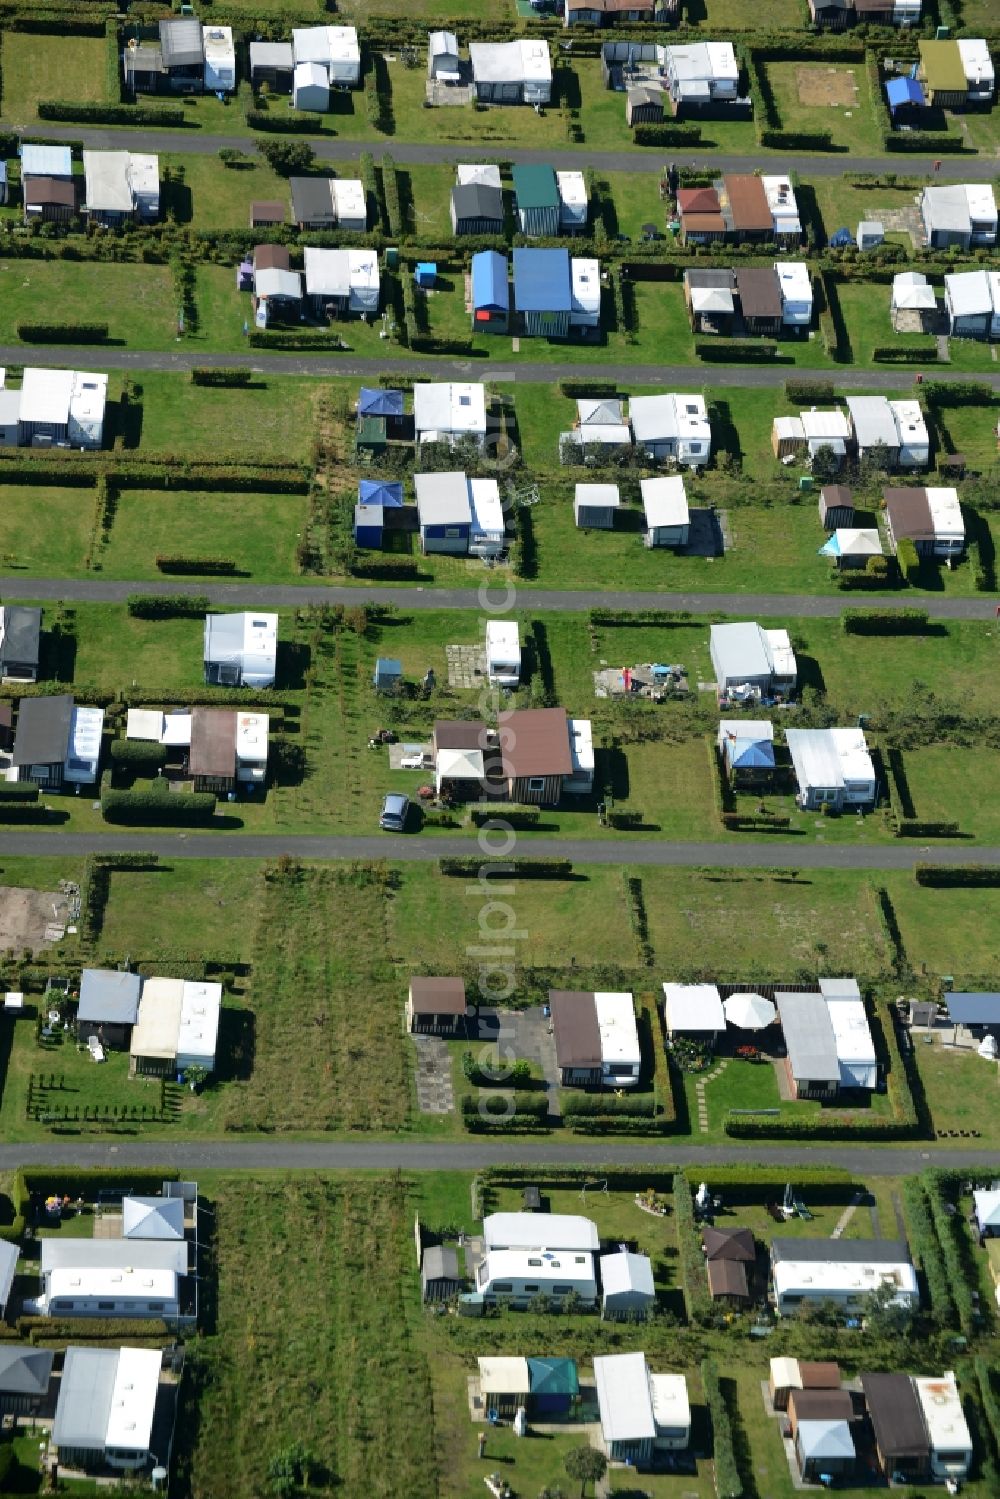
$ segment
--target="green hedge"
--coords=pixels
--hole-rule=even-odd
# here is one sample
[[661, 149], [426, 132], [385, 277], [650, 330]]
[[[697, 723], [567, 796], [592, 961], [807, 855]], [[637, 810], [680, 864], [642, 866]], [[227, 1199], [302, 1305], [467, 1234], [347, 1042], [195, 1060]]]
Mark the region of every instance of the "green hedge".
[[194, 367], [190, 373], [190, 380], [193, 385], [202, 386], [244, 387], [250, 384], [253, 377], [253, 370], [234, 367]]
[[897, 821], [896, 836], [900, 837], [931, 838], [957, 838], [960, 834], [960, 826], [957, 822], [924, 820], [917, 818], [900, 817]]
[[872, 358], [874, 362], [883, 362], [913, 364], [937, 362], [937, 344], [931, 340], [920, 344], [877, 346], [872, 349]]
[[[767, 1167], [752, 1161], [709, 1167], [708, 1179], [713, 1190], [749, 1203], [763, 1203], [781, 1196], [789, 1179], [789, 1169], [778, 1166]], [[799, 1165], [794, 1166], [794, 1184], [800, 1188], [818, 1189], [825, 1189], [834, 1196], [820, 1197], [821, 1202], [848, 1201], [854, 1190], [860, 1185], [851, 1173], [839, 1167]], [[706, 1179], [706, 1168], [703, 1164], [684, 1168], [681, 1174], [691, 1187]]]
[[110, 746], [110, 759], [119, 767], [151, 770], [165, 765], [167, 757], [166, 746], [157, 742], [129, 739], [114, 739]]
[[[181, 1178], [177, 1168], [164, 1165], [126, 1167], [104, 1166], [85, 1167], [43, 1166], [24, 1168], [22, 1173], [26, 1192], [44, 1197], [55, 1194], [67, 1195], [73, 1199], [83, 1197], [85, 1202], [94, 1203], [101, 1192], [122, 1189], [137, 1195], [159, 1195], [164, 1181], [175, 1181]], [[119, 856], [125, 868], [128, 856]], [[169, 1155], [169, 1149], [165, 1149], [165, 1157]]]
[[929, 618], [927, 610], [913, 608], [894, 609], [848, 609], [843, 612], [841, 620], [844, 633], [859, 635], [905, 635], [926, 634]]
[[715, 1486], [718, 1499], [742, 1499], [743, 1487], [736, 1460], [730, 1415], [724, 1398], [716, 1365], [712, 1359], [706, 1358], [701, 1363], [701, 1379], [712, 1430]]
[[172, 595], [145, 595], [138, 594], [127, 597], [127, 612], [131, 617], [149, 619], [200, 617], [211, 611], [211, 602], [208, 596], [176, 594]]
[[916, 585], [920, 580], [921, 565], [914, 541], [908, 536], [899, 537], [896, 549], [897, 563], [903, 578], [909, 585]]
[[620, 1095], [609, 1092], [567, 1093], [562, 1104], [563, 1117], [596, 1115], [604, 1117], [617, 1116], [650, 1119], [656, 1116], [655, 1100], [652, 1094], [639, 1094], [624, 1092]]
[[91, 124], [123, 125], [138, 128], [150, 127], [183, 128], [188, 122], [183, 109], [178, 107], [148, 106], [46, 100], [38, 102], [36, 107], [39, 119]]
[[836, 400], [835, 386], [831, 383], [798, 379], [790, 379], [785, 382], [784, 389], [786, 398], [795, 404], [802, 406], [832, 403]]
[[685, 1173], [677, 1173], [673, 1178], [672, 1188], [681, 1280], [687, 1317], [690, 1323], [703, 1324], [712, 1316], [712, 1300], [709, 1294], [700, 1234], [695, 1219], [691, 1185]]
[[743, 813], [736, 811], [722, 811], [720, 815], [722, 825], [729, 831], [749, 831], [778, 832], [787, 830], [791, 822], [790, 817], [776, 814], [765, 814]]
[[759, 142], [764, 148], [778, 150], [791, 150], [811, 152], [826, 152], [834, 149], [832, 134], [828, 131], [801, 131], [781, 129], [764, 129], [759, 132]]
[[309, 331], [281, 330], [258, 330], [252, 327], [246, 337], [247, 344], [252, 348], [269, 349], [281, 351], [311, 351], [332, 354], [344, 351], [344, 347], [338, 336], [321, 330]]
[[104, 790], [101, 797], [101, 811], [105, 821], [137, 825], [201, 826], [211, 822], [216, 810], [216, 796], [210, 793], [169, 792], [153, 789], [140, 791]]
[[[510, 1089], [481, 1095], [466, 1094], [462, 1097], [461, 1106], [464, 1127], [471, 1132], [509, 1132], [532, 1131], [547, 1127], [549, 1107], [547, 1095], [543, 1092]], [[509, 1100], [513, 1098], [514, 1108], [513, 1113], [509, 1112]]]
[[916, 863], [914, 873], [917, 884], [929, 887], [954, 888], [958, 887], [983, 888], [1000, 886], [1000, 867], [992, 867], [985, 865], [942, 865], [926, 863]]
[[534, 827], [539, 822], [540, 808], [536, 806], [524, 806], [504, 803], [500, 805], [492, 804], [478, 804], [470, 807], [470, 819], [474, 826], [479, 827], [491, 820], [501, 818], [515, 829], [525, 829]]
[[47, 821], [49, 817], [49, 809], [40, 802], [10, 801], [0, 801], [0, 824], [20, 824], [39, 823]]
[[772, 362], [778, 357], [779, 347], [776, 341], [761, 339], [752, 340], [695, 338], [694, 343], [695, 356], [708, 362], [740, 363], [738, 362]]
[[509, 860], [493, 856], [485, 855], [480, 858], [443, 858], [438, 860], [438, 870], [443, 875], [462, 878], [477, 878], [481, 870], [503, 874], [506, 878], [533, 879], [567, 879], [571, 877], [573, 869], [572, 861], [553, 859], [525, 859]]
[[49, 1346], [60, 1343], [92, 1343], [134, 1344], [138, 1341], [144, 1346], [155, 1346], [165, 1344], [173, 1335], [163, 1319], [22, 1316], [17, 1318], [16, 1325], [19, 1335], [34, 1345]]
[[191, 557], [158, 554], [155, 559], [157, 569], [162, 572], [177, 574], [220, 575], [233, 575], [239, 570], [233, 559], [217, 557]]
[[312, 113], [303, 113], [287, 110], [276, 113], [255, 109], [248, 109], [245, 114], [246, 125], [252, 130], [285, 134], [318, 135], [323, 128], [322, 117]]
[[100, 322], [71, 322], [58, 323], [25, 321], [17, 323], [17, 337], [25, 342], [63, 344], [67, 345], [101, 343], [108, 338], [108, 324]]
[[696, 145], [701, 139], [701, 126], [693, 122], [680, 122], [672, 124], [647, 123], [635, 126], [633, 132], [633, 142], [636, 146], [657, 148], [672, 147], [688, 147]]
[[37, 802], [39, 794], [39, 787], [37, 783], [31, 782], [14, 782], [0, 781], [0, 802]]
[[902, 1192], [910, 1247], [916, 1262], [923, 1273], [932, 1315], [937, 1323], [944, 1327], [953, 1327], [956, 1321], [955, 1307], [940, 1245], [934, 1228], [922, 1178], [909, 1177], [903, 1181]]
[[972, 1287], [975, 1276], [975, 1268], [971, 1263], [970, 1245], [962, 1216], [938, 1173], [932, 1170], [924, 1173], [921, 1178], [934, 1230], [939, 1244], [945, 1272], [950, 1286], [960, 1328], [967, 1337], [977, 1329], [978, 1319], [972, 1296]]
[[110, 890], [110, 876], [113, 869], [146, 870], [158, 867], [158, 856], [154, 854], [136, 853], [90, 855], [85, 862], [81, 890], [81, 905], [79, 923], [80, 944], [89, 945], [96, 941], [100, 933]]

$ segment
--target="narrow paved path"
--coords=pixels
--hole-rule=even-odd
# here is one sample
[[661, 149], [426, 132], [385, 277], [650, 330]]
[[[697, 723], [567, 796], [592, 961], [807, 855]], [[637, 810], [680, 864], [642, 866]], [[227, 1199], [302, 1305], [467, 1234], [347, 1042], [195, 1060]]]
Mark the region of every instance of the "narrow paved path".
[[[509, 384], [552, 384], [565, 378], [611, 382], [630, 387], [642, 385], [705, 386], [755, 389], [780, 387], [790, 378], [814, 379], [833, 384], [840, 391], [903, 391], [912, 381], [912, 371], [882, 368], [868, 371], [842, 365], [829, 369], [803, 369], [791, 362], [766, 365], [666, 365], [589, 363], [574, 358], [561, 362], [518, 362], [518, 356], [506, 353], [493, 359], [485, 355], [461, 359], [430, 357], [362, 359], [347, 352], [337, 355], [293, 355], [258, 351], [198, 352], [195, 339], [176, 351], [125, 350], [103, 346], [0, 345], [0, 363], [148, 372], [183, 373], [194, 367], [246, 368], [257, 374], [374, 380], [383, 375], [426, 375], [438, 379], [468, 380], [473, 378]], [[976, 381], [1000, 390], [1000, 371], [977, 372], [974, 376], [955, 368], [931, 366], [935, 381]]]
[[[640, 835], [633, 839], [567, 839], [527, 834], [518, 839], [515, 856], [571, 860], [575, 865], [602, 864], [659, 867], [788, 870], [791, 878], [811, 870], [910, 870], [918, 861], [942, 864], [967, 863], [989, 867], [1000, 865], [1000, 847], [969, 844], [920, 844], [910, 839], [884, 844], [829, 844], [785, 837], [769, 842], [740, 842], [738, 834], [717, 842], [676, 842]], [[388, 860], [403, 863], [426, 863], [445, 857], [478, 857], [477, 836], [360, 835], [189, 833], [138, 834], [125, 831], [86, 833], [63, 831], [55, 824], [51, 831], [5, 829], [0, 835], [0, 857], [60, 855], [69, 858], [123, 851], [153, 853], [165, 860], [214, 858], [272, 860], [284, 855], [305, 860]]]
[[[635, 148], [601, 152], [589, 141], [575, 147], [522, 148], [498, 142], [409, 143], [385, 135], [347, 139], [335, 135], [305, 138], [322, 161], [356, 161], [362, 153], [389, 154], [398, 165], [429, 165], [458, 163], [471, 157], [574, 168], [583, 160], [599, 171], [660, 174], [667, 159], [687, 168], [745, 172], [750, 164], [792, 162], [800, 176], [842, 176], [845, 172], [873, 174], [886, 172], [942, 180], [990, 180], [997, 175], [998, 159], [985, 154], [943, 156], [936, 172], [933, 157], [912, 157], [900, 154], [857, 158], [846, 153], [807, 154], [790, 152], [772, 156], [724, 153], [706, 146], [700, 151], [680, 155], [673, 150]], [[264, 137], [208, 134], [197, 128], [166, 130], [92, 129], [82, 126], [46, 122], [26, 126], [6, 125], [24, 135], [81, 142], [89, 148], [214, 155], [223, 147], [253, 153]]]
[[[190, 582], [163, 580], [118, 581], [91, 577], [76, 579], [33, 578], [16, 574], [0, 576], [0, 596], [7, 600], [120, 603], [133, 594], [186, 594], [208, 598], [213, 605], [237, 608], [369, 603], [394, 606], [415, 612], [443, 610], [482, 610], [485, 606], [479, 590], [436, 587], [329, 585], [306, 581], [293, 584]], [[934, 620], [992, 620], [997, 616], [994, 596], [946, 597], [905, 593], [865, 596], [736, 593], [569, 590], [538, 589], [519, 580], [513, 607], [544, 613], [583, 613], [596, 606], [630, 612], [652, 609], [703, 615], [719, 614], [787, 618], [838, 618], [846, 608], [875, 607], [890, 609], [920, 606]], [[506, 585], [483, 572], [484, 585], [498, 602], [506, 600]]]
[[[666, 1139], [661, 1145], [635, 1145], [587, 1141], [573, 1143], [506, 1140], [496, 1142], [473, 1140], [452, 1143], [252, 1140], [128, 1142], [83, 1142], [67, 1139], [41, 1143], [0, 1145], [0, 1170], [21, 1166], [167, 1166], [191, 1173], [207, 1170], [338, 1170], [471, 1171], [493, 1165], [610, 1167], [635, 1166], [665, 1171], [674, 1167], [723, 1165], [746, 1157], [748, 1146], [685, 1146]], [[825, 1165], [849, 1171], [862, 1181], [875, 1177], [916, 1174], [931, 1165], [946, 1169], [992, 1168], [1000, 1163], [1000, 1151], [986, 1149], [925, 1147], [918, 1143], [897, 1146], [772, 1147], [753, 1142], [753, 1159], [763, 1167], [777, 1167], [794, 1173], [795, 1167]]]

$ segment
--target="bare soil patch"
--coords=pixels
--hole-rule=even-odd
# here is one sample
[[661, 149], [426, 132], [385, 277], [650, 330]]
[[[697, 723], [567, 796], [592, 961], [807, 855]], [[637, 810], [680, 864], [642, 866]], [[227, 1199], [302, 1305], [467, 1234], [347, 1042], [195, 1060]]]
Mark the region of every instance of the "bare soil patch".
[[858, 92], [853, 69], [825, 68], [809, 65], [797, 68], [795, 74], [799, 104], [810, 107], [841, 106], [852, 107], [858, 102]]

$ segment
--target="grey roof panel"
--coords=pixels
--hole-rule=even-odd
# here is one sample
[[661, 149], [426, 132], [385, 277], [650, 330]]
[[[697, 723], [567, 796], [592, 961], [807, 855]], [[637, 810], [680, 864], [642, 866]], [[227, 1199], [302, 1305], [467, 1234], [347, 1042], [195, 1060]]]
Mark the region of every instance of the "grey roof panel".
[[78, 1020], [92, 1023], [135, 1024], [143, 980], [139, 975], [120, 971], [97, 969], [84, 969], [81, 975]]
[[69, 1347], [66, 1352], [52, 1433], [52, 1443], [59, 1448], [104, 1448], [118, 1367], [119, 1354], [117, 1349]]
[[775, 997], [793, 1075], [798, 1080], [817, 1082], [839, 1082], [840, 1074], [835, 1035], [825, 999], [818, 993], [779, 993]]
[[772, 1261], [789, 1261], [794, 1263], [823, 1262], [870, 1264], [896, 1264], [909, 1262], [910, 1256], [908, 1247], [904, 1240], [882, 1239], [785, 1238], [779, 1236], [771, 1240]]
[[54, 1355], [52, 1350], [18, 1345], [13, 1347], [0, 1345], [0, 1394], [23, 1394], [44, 1396], [48, 1388]]
[[164, 66], [168, 68], [201, 65], [204, 61], [204, 48], [202, 26], [198, 19], [191, 17], [175, 17], [161, 20], [159, 24], [160, 42]]
[[12, 762], [15, 767], [57, 763], [64, 761], [68, 752], [74, 699], [69, 694], [32, 698], [25, 698], [20, 701]]
[[8, 605], [3, 608], [4, 633], [0, 649], [0, 662], [29, 663], [38, 665], [42, 612], [40, 608], [25, 606]]
[[187, 1241], [160, 1240], [113, 1239], [100, 1240], [43, 1238], [41, 1242], [41, 1268], [43, 1276], [57, 1269], [80, 1270], [100, 1269], [167, 1270], [179, 1275], [187, 1275], [189, 1254]]

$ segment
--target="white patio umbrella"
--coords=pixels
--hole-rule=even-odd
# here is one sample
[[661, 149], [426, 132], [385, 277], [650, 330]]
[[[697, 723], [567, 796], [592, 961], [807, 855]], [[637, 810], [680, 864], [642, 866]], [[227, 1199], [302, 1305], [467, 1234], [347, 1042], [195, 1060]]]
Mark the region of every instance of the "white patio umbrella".
[[737, 993], [726, 999], [723, 1006], [727, 1022], [739, 1029], [753, 1031], [765, 1028], [775, 1020], [776, 1012], [774, 1004], [759, 994], [753, 993]]

